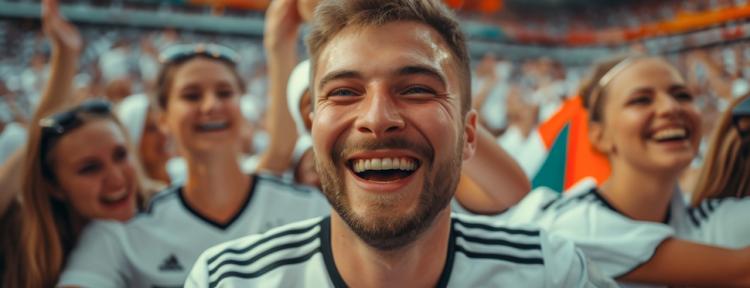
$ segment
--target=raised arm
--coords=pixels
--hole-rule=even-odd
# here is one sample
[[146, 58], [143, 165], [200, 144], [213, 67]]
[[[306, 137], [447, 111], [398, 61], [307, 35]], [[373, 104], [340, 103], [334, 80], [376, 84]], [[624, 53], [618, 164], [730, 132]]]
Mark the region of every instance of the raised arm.
[[298, 135], [287, 105], [286, 89], [289, 77], [297, 62], [297, 40], [302, 19], [297, 10], [297, 0], [277, 0], [272, 2], [266, 13], [264, 37], [264, 44], [267, 56], [270, 104], [267, 113], [269, 144], [267, 149], [261, 157], [258, 169], [277, 174], [281, 174], [289, 168], [293, 152]]
[[522, 169], [511, 156], [496, 143], [490, 132], [478, 124], [477, 135], [478, 139], [475, 155], [463, 165], [461, 182], [455, 196], [463, 207], [471, 212], [483, 214], [492, 214], [501, 212], [511, 207], [520, 201], [531, 189], [530, 183]]
[[42, 95], [39, 105], [35, 111], [32, 123], [36, 123], [40, 119], [46, 116], [53, 111], [71, 102], [73, 98], [73, 80], [77, 70], [80, 53], [82, 46], [82, 40], [78, 31], [73, 25], [63, 18], [59, 11], [58, 0], [44, 0], [42, 8], [42, 21], [44, 33], [51, 43], [52, 50], [50, 62], [50, 73], [44, 89]]
[[666, 240], [658, 247], [650, 260], [634, 270], [618, 279], [624, 281], [680, 286], [727, 287], [750, 287], [750, 248], [738, 250], [725, 249], [672, 238]]

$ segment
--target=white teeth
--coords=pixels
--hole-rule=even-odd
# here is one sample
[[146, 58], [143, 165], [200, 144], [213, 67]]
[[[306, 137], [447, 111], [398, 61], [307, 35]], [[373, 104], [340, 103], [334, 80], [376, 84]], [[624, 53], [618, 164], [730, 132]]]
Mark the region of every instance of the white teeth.
[[659, 131], [651, 137], [658, 141], [661, 140], [672, 139], [683, 138], [687, 136], [687, 132], [685, 128], [669, 128], [671, 129], [666, 129]]
[[372, 159], [362, 159], [354, 160], [353, 167], [354, 172], [357, 173], [363, 172], [369, 170], [398, 170], [411, 171], [416, 170], [417, 166], [416, 161], [412, 159], [406, 158], [374, 158]]
[[228, 122], [226, 121], [216, 121], [212, 122], [207, 122], [199, 124], [198, 127], [201, 130], [217, 130], [226, 128], [228, 126]]
[[123, 190], [112, 194], [102, 195], [101, 200], [106, 203], [112, 203], [117, 202], [122, 200], [128, 196], [128, 192], [127, 190]]

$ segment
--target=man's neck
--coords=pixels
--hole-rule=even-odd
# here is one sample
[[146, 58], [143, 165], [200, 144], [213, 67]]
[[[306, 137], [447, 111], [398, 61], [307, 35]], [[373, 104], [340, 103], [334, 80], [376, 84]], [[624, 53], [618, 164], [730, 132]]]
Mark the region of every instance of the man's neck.
[[450, 208], [446, 207], [434, 220], [431, 226], [426, 230], [413, 242], [401, 248], [389, 251], [382, 251], [371, 246], [358, 237], [336, 213], [331, 214], [331, 244], [335, 263], [338, 271], [348, 286], [355, 287], [435, 287], [439, 280], [445, 265], [451, 229]]

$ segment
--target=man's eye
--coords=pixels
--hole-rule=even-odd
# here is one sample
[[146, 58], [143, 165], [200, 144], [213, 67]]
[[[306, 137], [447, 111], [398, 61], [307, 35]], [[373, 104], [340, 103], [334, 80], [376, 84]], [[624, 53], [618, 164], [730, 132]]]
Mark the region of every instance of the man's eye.
[[433, 89], [421, 86], [411, 86], [402, 91], [403, 96], [404, 95], [433, 95], [433, 96], [437, 94]]
[[335, 89], [328, 93], [328, 97], [334, 97], [341, 96], [345, 97], [350, 96], [358, 96], [358, 93], [350, 89], [340, 88], [336, 89]]

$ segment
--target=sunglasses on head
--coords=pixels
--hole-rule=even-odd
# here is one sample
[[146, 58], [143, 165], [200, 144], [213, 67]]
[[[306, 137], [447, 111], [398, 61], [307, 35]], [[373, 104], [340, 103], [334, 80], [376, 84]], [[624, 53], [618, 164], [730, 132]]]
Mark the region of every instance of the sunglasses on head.
[[195, 57], [200, 56], [226, 61], [233, 64], [237, 64], [239, 57], [237, 53], [231, 49], [227, 47], [215, 44], [193, 44], [173, 45], [163, 51], [159, 56], [159, 61], [163, 64], [168, 64], [181, 62]]
[[112, 107], [111, 102], [100, 99], [92, 99], [84, 102], [79, 105], [67, 110], [52, 115], [44, 118], [39, 121], [39, 125], [42, 131], [41, 135], [40, 158], [42, 162], [43, 172], [46, 176], [51, 178], [52, 174], [46, 163], [46, 154], [54, 140], [82, 125], [84, 120], [79, 116], [82, 114], [105, 116], [111, 115]]
[[746, 138], [750, 137], [750, 98], [747, 98], [738, 104], [732, 111], [732, 117], [733, 123], [742, 138]]

